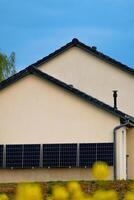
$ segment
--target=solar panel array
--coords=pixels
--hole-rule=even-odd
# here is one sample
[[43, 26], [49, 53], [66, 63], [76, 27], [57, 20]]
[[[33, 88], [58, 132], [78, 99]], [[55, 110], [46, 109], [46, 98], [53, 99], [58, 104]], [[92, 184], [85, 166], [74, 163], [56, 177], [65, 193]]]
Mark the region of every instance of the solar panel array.
[[0, 168], [4, 167], [11, 168], [36, 168], [40, 167], [49, 168], [53, 168], [62, 167], [60, 168], [69, 167], [91, 167], [95, 161], [102, 161], [106, 162], [109, 166], [113, 166], [113, 156], [114, 144], [112, 143], [83, 143], [79, 144], [73, 143], [67, 144], [45, 144], [41, 145], [39, 144], [35, 144], [17, 145], [19, 144], [11, 145], [6, 145], [6, 147], [3, 147], [3, 145], [0, 145]]

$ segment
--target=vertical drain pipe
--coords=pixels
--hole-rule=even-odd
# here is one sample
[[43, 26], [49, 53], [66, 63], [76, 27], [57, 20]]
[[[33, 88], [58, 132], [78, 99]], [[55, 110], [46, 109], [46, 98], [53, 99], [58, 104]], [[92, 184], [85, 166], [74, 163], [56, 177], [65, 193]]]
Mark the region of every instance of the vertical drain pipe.
[[116, 152], [116, 136], [117, 130], [126, 126], [129, 124], [129, 120], [128, 119], [125, 123], [117, 126], [113, 129], [113, 133], [114, 143], [114, 180], [118, 179], [117, 178], [117, 174], [116, 169], [117, 169], [116, 164], [116, 157], [117, 159]]

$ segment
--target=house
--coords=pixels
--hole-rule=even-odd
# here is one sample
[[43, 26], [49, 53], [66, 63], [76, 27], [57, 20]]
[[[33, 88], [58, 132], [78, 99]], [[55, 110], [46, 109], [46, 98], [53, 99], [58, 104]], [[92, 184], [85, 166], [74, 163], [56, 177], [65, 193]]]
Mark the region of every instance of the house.
[[[134, 86], [134, 70], [111, 58], [101, 53], [94, 47], [89, 47], [74, 38], [72, 41], [53, 53], [33, 64], [4, 81], [0, 83], [0, 131], [1, 135], [0, 150], [0, 172], [1, 182], [36, 181], [69, 180], [89, 180], [93, 178], [91, 172], [91, 167], [95, 161], [100, 160], [107, 162], [110, 168], [110, 175], [109, 179], [134, 179], [134, 152], [133, 148], [134, 142], [134, 94], [133, 90]], [[114, 100], [112, 95], [114, 89]], [[118, 90], [118, 98], [116, 90]]]

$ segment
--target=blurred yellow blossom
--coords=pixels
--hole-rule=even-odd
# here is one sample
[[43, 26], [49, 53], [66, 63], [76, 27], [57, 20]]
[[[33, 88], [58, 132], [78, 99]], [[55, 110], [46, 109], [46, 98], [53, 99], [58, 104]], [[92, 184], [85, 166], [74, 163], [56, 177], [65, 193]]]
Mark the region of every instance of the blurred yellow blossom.
[[73, 193], [77, 192], [81, 190], [81, 188], [78, 182], [74, 181], [72, 181], [68, 183], [67, 186], [68, 191], [72, 194]]
[[93, 196], [93, 199], [96, 200], [107, 200], [107, 195], [105, 194], [107, 194], [105, 190], [99, 190], [95, 191], [95, 192]]
[[66, 187], [60, 186], [56, 185], [58, 186], [54, 186], [53, 189], [52, 194], [52, 198], [56, 200], [64, 200], [68, 199], [69, 194], [68, 193], [66, 189], [64, 188]]
[[81, 200], [94, 200], [93, 197], [93, 196], [87, 194], [83, 194], [83, 198], [82, 196]]
[[134, 192], [134, 183], [131, 183], [129, 186], [130, 190]]
[[7, 195], [5, 194], [0, 194], [0, 200], [8, 200], [9, 199]]
[[134, 200], [134, 192], [129, 191], [129, 192], [126, 193], [125, 196], [124, 200]]
[[118, 196], [116, 191], [112, 190], [107, 190], [106, 193], [107, 199], [110, 200], [118, 200]]
[[16, 191], [16, 198], [14, 199], [19, 200], [43, 200], [43, 197], [40, 185], [38, 184], [21, 183], [22, 184], [18, 184]]
[[95, 178], [99, 180], [103, 180], [107, 178], [109, 175], [109, 169], [106, 163], [100, 161], [98, 162], [97, 162], [93, 165], [92, 172]]
[[113, 190], [98, 190], [94, 193], [93, 198], [95, 200], [118, 200], [118, 196], [116, 192]]
[[[92, 194], [90, 191], [90, 187], [85, 189], [87, 189], [87, 193], [84, 192], [81, 187], [79, 183], [75, 181], [70, 181], [72, 182], [68, 182], [65, 186], [55, 185], [52, 190], [52, 194], [50, 194], [47, 198], [46, 196], [46, 200], [118, 200], [118, 195], [116, 191], [114, 190], [97, 190]], [[39, 184], [29, 183], [19, 183], [16, 189], [16, 194], [14, 199], [17, 200], [43, 200], [43, 193]], [[98, 180], [102, 180], [108, 177], [109, 173], [109, 169], [106, 163], [102, 162], [96, 162], [93, 167], [92, 170], [94, 177], [98, 179]], [[134, 182], [131, 182], [129, 190], [125, 195], [124, 200], [134, 200]], [[8, 196], [5, 194], [0, 194], [0, 200], [9, 200]]]
[[80, 190], [78, 190], [78, 191], [74, 193], [71, 195], [71, 199], [78, 200], [83, 200], [84, 198], [84, 193]]
[[45, 199], [48, 200], [52, 200], [54, 199], [50, 196], [49, 196]]

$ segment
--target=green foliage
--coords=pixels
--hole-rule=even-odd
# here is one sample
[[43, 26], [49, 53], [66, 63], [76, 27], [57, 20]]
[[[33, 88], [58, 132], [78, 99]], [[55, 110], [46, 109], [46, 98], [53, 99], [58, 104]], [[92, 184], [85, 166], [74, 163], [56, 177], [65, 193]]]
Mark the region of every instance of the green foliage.
[[15, 66], [15, 54], [16, 53], [12, 52], [9, 57], [5, 54], [1, 53], [0, 54], [0, 82], [4, 80], [5, 79], [6, 79], [16, 73]]

